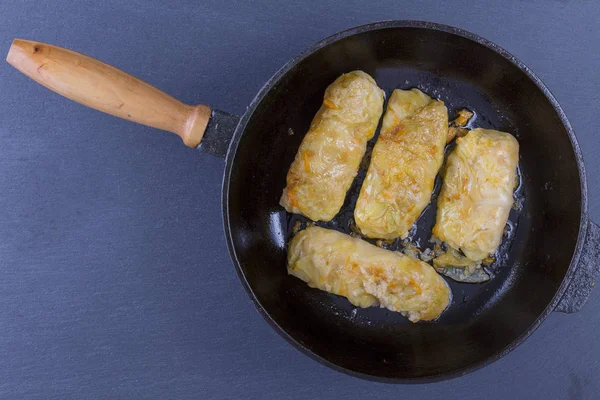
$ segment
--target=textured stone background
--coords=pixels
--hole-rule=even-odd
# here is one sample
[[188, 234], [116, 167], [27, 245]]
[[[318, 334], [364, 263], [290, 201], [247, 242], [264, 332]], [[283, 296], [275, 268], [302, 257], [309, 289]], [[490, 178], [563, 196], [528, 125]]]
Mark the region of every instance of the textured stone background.
[[[230, 399], [300, 398], [381, 399], [594, 399], [600, 391], [600, 290], [596, 289], [582, 311], [574, 315], [553, 314], [522, 346], [495, 364], [460, 379], [428, 385], [397, 386], [367, 382], [332, 371], [296, 351], [268, 327], [248, 299], [229, 260], [220, 217], [220, 185], [225, 162], [185, 148], [176, 137], [107, 116], [64, 99], [35, 84], [5, 64], [0, 67], [0, 399], [179, 398]], [[137, 0], [33, 1], [0, 0], [0, 54], [6, 54], [13, 37], [40, 40], [70, 48], [111, 63], [190, 103], [203, 102], [240, 115], [264, 82], [288, 59], [321, 38], [355, 25], [387, 19], [422, 19], [459, 26], [494, 41], [521, 59], [543, 79], [563, 106], [579, 137], [588, 172], [591, 217], [600, 222], [600, 140], [597, 129], [600, 47], [600, 3], [592, 1], [506, 1], [490, 3], [452, 0], [443, 2], [327, 0], [311, 2], [232, 1], [228, 0], [182, 1]]]

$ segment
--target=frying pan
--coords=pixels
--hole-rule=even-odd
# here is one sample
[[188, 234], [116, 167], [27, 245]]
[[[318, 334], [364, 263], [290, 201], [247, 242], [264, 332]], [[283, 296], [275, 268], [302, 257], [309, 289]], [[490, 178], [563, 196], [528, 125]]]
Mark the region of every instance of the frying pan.
[[[364, 378], [403, 383], [439, 380], [462, 375], [495, 361], [522, 343], [551, 312], [575, 312], [585, 304], [599, 271], [597, 260], [600, 255], [600, 227], [589, 220], [585, 171], [579, 146], [566, 116], [548, 89], [527, 67], [503, 49], [478, 36], [453, 27], [418, 21], [389, 21], [357, 27], [324, 39], [290, 61], [266, 83], [241, 118], [203, 106], [188, 106], [121, 71], [83, 55], [38, 42], [15, 40], [6, 60], [34, 80], [67, 97], [94, 108], [136, 122], [177, 133], [189, 147], [226, 158], [222, 202], [223, 219], [229, 250], [241, 281], [260, 313], [278, 333], [307, 355], [335, 369]], [[286, 244], [297, 216], [288, 215], [278, 204], [288, 169], [312, 118], [320, 106], [325, 88], [340, 74], [358, 69], [368, 72], [389, 95], [394, 88], [417, 87], [446, 103], [451, 115], [463, 106], [477, 113], [475, 125], [512, 132], [520, 142], [520, 210], [511, 213], [512, 231], [501, 247], [494, 278], [483, 284], [451, 283], [454, 296], [451, 306], [436, 322], [411, 324], [399, 314], [376, 308], [358, 309], [340, 297], [313, 289], [286, 273]], [[337, 218], [324, 225], [349, 233], [350, 218], [362, 170]], [[435, 211], [435, 200], [419, 221], [416, 236], [429, 234]]]

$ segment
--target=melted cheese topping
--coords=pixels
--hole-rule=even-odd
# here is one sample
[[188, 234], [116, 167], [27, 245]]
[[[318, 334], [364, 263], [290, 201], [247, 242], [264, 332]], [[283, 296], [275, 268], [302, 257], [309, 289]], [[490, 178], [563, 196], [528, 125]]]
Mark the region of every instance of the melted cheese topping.
[[353, 304], [362, 308], [377, 305], [406, 315], [411, 321], [432, 320], [438, 317], [448, 306], [451, 293], [446, 283], [430, 265], [401, 254], [379, 248], [364, 241], [339, 232], [318, 227], [309, 227], [296, 235], [290, 243], [288, 251], [288, 273], [306, 281], [309, 286], [345, 297]]
[[373, 136], [382, 113], [384, 93], [376, 84], [372, 77], [361, 71], [355, 71], [341, 76], [327, 88], [322, 106], [311, 123], [310, 129], [303, 140], [287, 175], [287, 185], [282, 194], [280, 203], [288, 212], [301, 214], [315, 221], [329, 221], [338, 213], [345, 200], [346, 193], [358, 171], [359, 165], [366, 149], [366, 144]]
[[438, 201], [437, 220], [432, 232], [435, 236], [455, 249], [461, 249], [468, 258], [474, 261], [482, 260], [495, 251], [500, 243], [513, 201], [513, 191], [515, 187], [519, 148], [517, 140], [508, 133], [478, 128], [471, 131], [465, 136], [456, 140], [457, 146], [448, 158], [443, 185]]
[[358, 199], [354, 214], [357, 226], [364, 235], [373, 238], [392, 239], [405, 236], [426, 206], [429, 204], [436, 176], [443, 161], [448, 125], [448, 117], [447, 110], [443, 103], [432, 99], [417, 89], [413, 89], [409, 91], [395, 90], [391, 97], [383, 120], [381, 132], [373, 151], [369, 168]]

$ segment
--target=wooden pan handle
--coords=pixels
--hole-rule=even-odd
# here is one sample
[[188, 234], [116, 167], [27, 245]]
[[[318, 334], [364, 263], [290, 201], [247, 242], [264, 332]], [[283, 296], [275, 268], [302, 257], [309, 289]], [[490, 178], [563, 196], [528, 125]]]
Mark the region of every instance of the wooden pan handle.
[[185, 104], [144, 82], [118, 69], [87, 56], [62, 48], [34, 41], [15, 39], [10, 48], [6, 59], [8, 63], [32, 79], [53, 91], [75, 101], [97, 110], [145, 125], [172, 132], [180, 136], [187, 146], [195, 148], [200, 144], [211, 114], [210, 107], [203, 105], [190, 106]]

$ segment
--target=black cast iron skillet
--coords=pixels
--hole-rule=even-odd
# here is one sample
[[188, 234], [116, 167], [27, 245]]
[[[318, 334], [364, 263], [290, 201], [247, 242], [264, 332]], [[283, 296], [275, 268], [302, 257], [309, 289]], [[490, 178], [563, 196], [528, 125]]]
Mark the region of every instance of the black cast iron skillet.
[[[250, 298], [270, 325], [293, 345], [311, 357], [335, 369], [364, 378], [395, 382], [431, 381], [462, 375], [497, 360], [520, 344], [553, 311], [574, 312], [584, 306], [598, 272], [597, 259], [600, 254], [600, 227], [589, 221], [585, 171], [580, 150], [569, 121], [551, 93], [527, 67], [504, 50], [482, 38], [459, 29], [433, 23], [410, 21], [391, 21], [357, 27], [326, 38], [289, 62], [262, 88], [241, 119], [215, 110], [206, 128], [208, 108], [186, 106], [163, 94], [162, 100], [149, 101], [158, 91], [119, 71], [98, 69], [99, 62], [71, 52], [75, 62], [52, 63], [58, 48], [35, 42], [15, 42], [7, 60], [37, 81], [70, 98], [118, 116], [177, 132], [193, 147], [207, 128], [199, 150], [226, 158], [222, 205], [226, 235], [231, 256]], [[286, 272], [286, 243], [296, 217], [287, 214], [278, 203], [288, 169], [311, 120], [321, 104], [324, 90], [340, 74], [358, 69], [368, 72], [389, 95], [394, 88], [418, 87], [447, 104], [451, 115], [464, 106], [478, 113], [473, 125], [511, 132], [518, 138], [521, 148], [519, 201], [521, 206], [510, 215], [512, 230], [502, 244], [495, 268], [495, 277], [485, 284], [451, 284], [454, 296], [450, 307], [436, 322], [411, 324], [399, 314], [376, 308], [358, 309], [342, 298], [310, 288]], [[348, 233], [351, 212], [364, 170], [354, 184], [341, 213], [328, 226]], [[419, 221], [414, 238], [424, 244], [429, 235], [436, 208], [432, 204]], [[169, 110], [165, 121], [146, 112], [160, 113], [163, 100]], [[109, 89], [97, 94], [99, 78]]]

